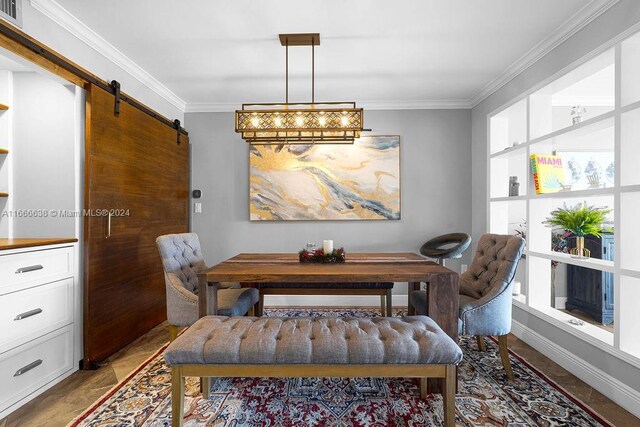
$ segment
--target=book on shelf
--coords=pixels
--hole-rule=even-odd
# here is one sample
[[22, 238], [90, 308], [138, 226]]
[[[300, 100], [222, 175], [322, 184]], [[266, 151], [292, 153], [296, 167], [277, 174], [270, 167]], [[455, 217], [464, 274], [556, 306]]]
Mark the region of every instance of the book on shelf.
[[530, 157], [531, 169], [535, 186], [536, 194], [541, 194], [557, 192], [563, 189], [563, 184], [565, 180], [563, 163], [560, 156], [536, 154], [532, 154]]

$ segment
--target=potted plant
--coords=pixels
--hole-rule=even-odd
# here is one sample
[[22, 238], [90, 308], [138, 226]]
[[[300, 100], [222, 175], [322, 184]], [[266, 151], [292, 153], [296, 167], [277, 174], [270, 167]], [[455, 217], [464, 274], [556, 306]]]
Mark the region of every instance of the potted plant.
[[568, 208], [565, 204], [562, 208], [554, 209], [543, 223], [550, 227], [559, 227], [573, 234], [576, 239], [576, 247], [570, 250], [572, 256], [583, 258], [590, 255], [584, 244], [584, 236], [591, 235], [600, 237], [603, 229], [603, 225], [606, 221], [606, 217], [612, 210], [604, 207], [597, 207], [588, 205], [584, 202]]

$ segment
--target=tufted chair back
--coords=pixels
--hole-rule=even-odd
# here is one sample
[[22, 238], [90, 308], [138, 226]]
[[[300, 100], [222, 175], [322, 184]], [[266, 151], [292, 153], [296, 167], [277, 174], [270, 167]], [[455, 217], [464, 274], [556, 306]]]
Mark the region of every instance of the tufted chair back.
[[198, 289], [198, 279], [197, 274], [201, 271], [207, 268], [202, 255], [198, 236], [194, 233], [183, 233], [181, 234], [171, 234], [158, 237], [156, 241], [162, 260], [164, 270], [167, 276], [172, 276], [177, 277], [185, 289], [195, 294]]
[[498, 295], [510, 284], [515, 274], [515, 271], [524, 248], [525, 242], [521, 237], [509, 235], [484, 234], [479, 241], [476, 253], [468, 270], [460, 276], [460, 294], [478, 299], [490, 294]]

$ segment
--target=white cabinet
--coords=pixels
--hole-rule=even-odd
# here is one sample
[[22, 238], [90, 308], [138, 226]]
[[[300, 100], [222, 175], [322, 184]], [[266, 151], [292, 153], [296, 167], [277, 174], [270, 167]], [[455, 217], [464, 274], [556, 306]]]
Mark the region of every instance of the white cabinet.
[[79, 336], [78, 300], [79, 294], [76, 260], [76, 243], [0, 250], [0, 347], [0, 419], [78, 369], [78, 362], [75, 349], [78, 344]]

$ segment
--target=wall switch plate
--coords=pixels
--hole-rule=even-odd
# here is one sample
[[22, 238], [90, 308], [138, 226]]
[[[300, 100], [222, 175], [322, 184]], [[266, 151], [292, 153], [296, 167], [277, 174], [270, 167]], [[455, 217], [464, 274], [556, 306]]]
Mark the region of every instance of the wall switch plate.
[[195, 203], [194, 204], [194, 213], [202, 213], [202, 204], [197, 202]]
[[461, 264], [461, 274], [467, 271], [467, 264]]

